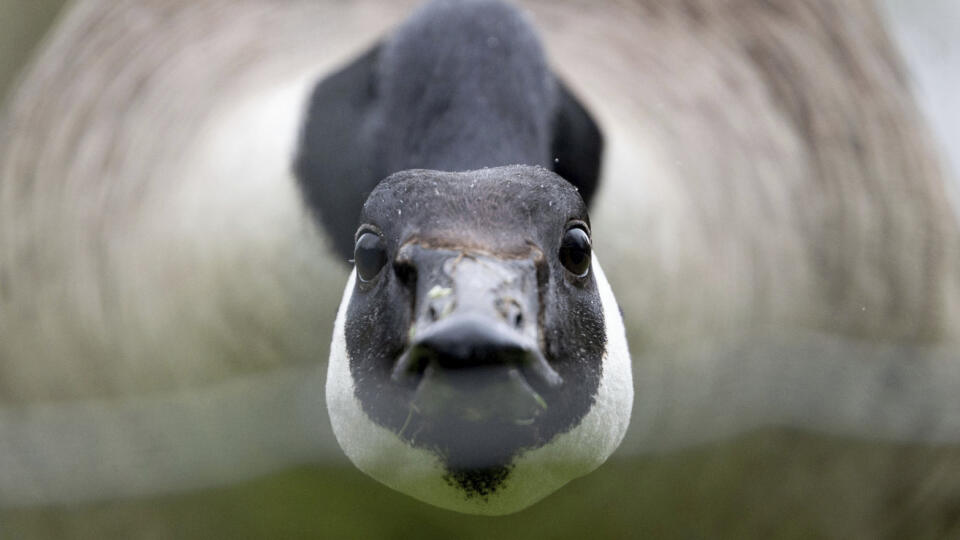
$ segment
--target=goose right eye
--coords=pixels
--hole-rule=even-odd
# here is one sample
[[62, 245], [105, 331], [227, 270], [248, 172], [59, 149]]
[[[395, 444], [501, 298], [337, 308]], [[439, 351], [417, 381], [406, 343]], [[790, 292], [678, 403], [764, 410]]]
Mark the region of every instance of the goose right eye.
[[561, 263], [571, 274], [578, 278], [583, 278], [588, 274], [590, 265], [591, 255], [591, 245], [589, 236], [585, 230], [579, 227], [573, 227], [568, 229], [563, 237], [558, 255]]

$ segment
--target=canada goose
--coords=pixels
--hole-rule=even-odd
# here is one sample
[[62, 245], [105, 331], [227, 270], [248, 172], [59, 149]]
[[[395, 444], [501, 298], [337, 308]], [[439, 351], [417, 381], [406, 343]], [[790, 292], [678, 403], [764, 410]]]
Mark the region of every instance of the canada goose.
[[[364, 471], [394, 488], [443, 507], [484, 514], [501, 514], [520, 510], [602, 463], [624, 438], [633, 401], [630, 364], [621, 317], [601, 269], [592, 259], [586, 204], [596, 185], [602, 139], [589, 114], [550, 72], [536, 33], [517, 9], [498, 1], [433, 1], [420, 8], [371, 51], [316, 85], [298, 154], [298, 176], [319, 223], [348, 259], [352, 250], [357, 264], [344, 295], [332, 345], [326, 391], [332, 427], [348, 456]], [[358, 219], [358, 202], [370, 192]], [[472, 172], [447, 174], [425, 169]], [[539, 167], [554, 167], [563, 178]]]
[[[324, 331], [347, 276], [301, 202], [289, 169], [312, 85], [389, 29], [410, 5], [376, 6], [382, 17], [370, 18], [370, 5], [291, 4], [286, 10], [211, 2], [171, 6], [78, 4], [71, 9], [7, 105], [2, 146], [2, 356], [4, 505], [154, 493], [220, 483], [312, 459], [330, 440], [304, 428], [323, 430], [322, 400], [304, 391], [308, 381], [324, 383], [310, 363], [327, 355]], [[779, 3], [780, 10], [697, 2], [656, 9], [653, 3], [590, 8], [531, 3], [555, 67], [588, 104], [608, 138], [604, 175], [590, 211], [598, 251], [617, 262], [604, 267], [626, 313], [638, 390], [626, 451], [672, 449], [772, 423], [905, 440], [952, 441], [957, 433], [951, 390], [955, 374], [955, 229], [942, 180], [878, 22], [868, 6], [809, 2]], [[58, 469], [56, 450], [32, 462], [23, 457], [53, 441], [72, 443], [75, 454]], [[610, 44], [604, 57], [582, 53], [596, 43]], [[197, 413], [213, 403], [237, 416]], [[149, 463], [136, 462], [139, 447], [154, 449]], [[244, 444], [213, 444], [242, 432]], [[276, 407], [277, 393], [298, 398]], [[190, 423], [224, 430], [181, 429]], [[170, 423], [142, 421], [158, 417], [179, 419]], [[143, 426], [133, 437], [125, 425]]]

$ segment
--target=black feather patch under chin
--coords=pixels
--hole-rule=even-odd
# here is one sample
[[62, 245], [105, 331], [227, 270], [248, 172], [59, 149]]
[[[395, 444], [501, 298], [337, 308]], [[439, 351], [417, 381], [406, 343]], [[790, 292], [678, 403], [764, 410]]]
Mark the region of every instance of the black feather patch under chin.
[[486, 501], [490, 495], [494, 494], [504, 483], [511, 471], [512, 465], [477, 469], [449, 470], [444, 479], [449, 485], [457, 487], [463, 491], [467, 499], [480, 498]]

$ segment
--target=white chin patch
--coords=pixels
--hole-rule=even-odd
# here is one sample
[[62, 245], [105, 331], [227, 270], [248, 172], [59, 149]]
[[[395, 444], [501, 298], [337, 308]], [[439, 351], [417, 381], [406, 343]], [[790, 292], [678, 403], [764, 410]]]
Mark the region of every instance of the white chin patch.
[[592, 263], [602, 303], [607, 343], [601, 380], [593, 406], [576, 427], [558, 436], [542, 447], [519, 454], [511, 464], [509, 476], [493, 492], [485, 495], [467, 494], [456, 483], [447, 480], [447, 471], [438, 457], [429, 451], [412, 447], [391, 431], [376, 424], [363, 411], [351, 377], [345, 339], [345, 318], [355, 280], [355, 271], [350, 275], [335, 323], [326, 386], [326, 399], [332, 427], [338, 442], [350, 460], [362, 471], [391, 488], [438, 507], [471, 514], [500, 515], [519, 511], [537, 502], [575, 478], [590, 472], [603, 463], [621, 442], [629, 424], [633, 400], [631, 365], [622, 319], [612, 292], [595, 256]]

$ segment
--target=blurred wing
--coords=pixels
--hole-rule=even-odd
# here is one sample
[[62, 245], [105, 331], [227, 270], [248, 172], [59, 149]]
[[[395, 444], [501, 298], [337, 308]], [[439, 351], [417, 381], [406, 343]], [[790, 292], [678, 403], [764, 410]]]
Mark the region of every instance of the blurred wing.
[[322, 392], [325, 366], [279, 369], [264, 375], [233, 378], [223, 383], [165, 394], [0, 407], [0, 507], [36, 506], [143, 496], [226, 485], [302, 464], [343, 461], [329, 426]]
[[143, 495], [232, 483], [303, 463], [344, 462], [330, 434], [322, 392], [333, 320], [349, 267], [330, 247], [333, 240], [306, 209], [292, 169], [311, 90], [318, 79], [375, 37], [390, 20], [389, 11], [372, 20], [364, 9], [302, 4], [299, 12], [225, 2], [183, 3], [170, 10], [151, 3], [124, 6], [77, 2], [63, 14], [3, 111], [0, 159], [0, 506], [47, 504]]

